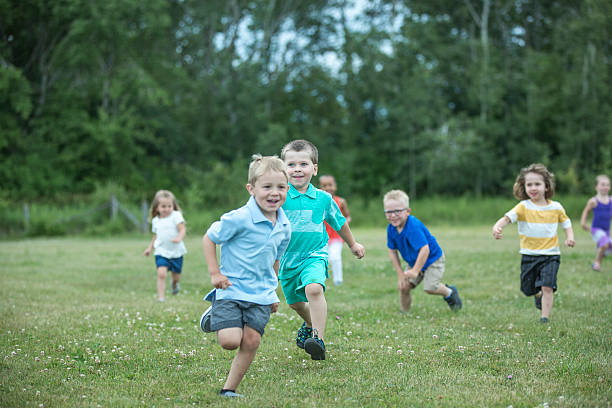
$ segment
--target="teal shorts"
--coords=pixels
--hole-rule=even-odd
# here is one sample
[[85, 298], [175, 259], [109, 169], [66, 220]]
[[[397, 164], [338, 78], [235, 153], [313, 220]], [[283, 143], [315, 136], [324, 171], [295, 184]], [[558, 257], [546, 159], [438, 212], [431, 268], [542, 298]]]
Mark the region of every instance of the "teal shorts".
[[300, 302], [308, 302], [305, 292], [305, 288], [308, 284], [315, 283], [320, 284], [325, 291], [325, 281], [328, 276], [328, 263], [326, 259], [318, 258], [317, 259], [309, 260], [301, 265], [298, 272], [286, 279], [280, 278], [281, 287], [287, 303], [289, 305]]

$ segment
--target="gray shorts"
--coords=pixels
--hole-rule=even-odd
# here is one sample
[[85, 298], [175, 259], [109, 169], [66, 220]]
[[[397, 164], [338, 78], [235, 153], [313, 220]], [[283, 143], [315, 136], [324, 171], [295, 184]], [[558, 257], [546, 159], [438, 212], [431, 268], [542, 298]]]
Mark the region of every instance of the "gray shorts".
[[245, 326], [249, 326], [263, 336], [265, 327], [270, 319], [271, 311], [271, 305], [262, 305], [246, 301], [218, 299], [215, 300], [210, 313], [211, 331], [217, 331], [222, 329], [235, 327], [242, 328]]
[[435, 291], [439, 286], [441, 282], [444, 272], [445, 268], [445, 257], [443, 253], [442, 255], [425, 270], [420, 272], [416, 278], [410, 279], [410, 283], [415, 287], [419, 285], [423, 280], [423, 290], [428, 291]]

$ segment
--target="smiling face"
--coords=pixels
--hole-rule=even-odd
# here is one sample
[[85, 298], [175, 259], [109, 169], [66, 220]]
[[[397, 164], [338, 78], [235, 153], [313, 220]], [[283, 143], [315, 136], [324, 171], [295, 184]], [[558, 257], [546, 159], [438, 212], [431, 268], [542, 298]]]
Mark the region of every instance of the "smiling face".
[[284, 156], [284, 161], [287, 167], [289, 178], [289, 182], [301, 193], [305, 193], [307, 190], [312, 177], [316, 175], [318, 170], [318, 166], [312, 162], [309, 151], [305, 150], [301, 151], [287, 151]]
[[602, 197], [606, 196], [609, 194], [610, 190], [610, 180], [608, 177], [604, 176], [598, 176], [597, 179], [596, 187], [595, 188], [598, 194]]
[[530, 172], [525, 175], [525, 191], [532, 202], [536, 204], [545, 204], [547, 201], [545, 196], [546, 192], [546, 185], [543, 176], [537, 173]]
[[332, 195], [335, 195], [337, 188], [337, 186], [334, 177], [330, 176], [321, 176], [319, 179], [319, 184], [321, 189]]
[[169, 216], [172, 212], [174, 209], [173, 200], [170, 198], [161, 197], [157, 206], [157, 210], [160, 218], [164, 218]]
[[285, 202], [288, 189], [287, 179], [284, 173], [277, 171], [267, 171], [256, 180], [254, 185], [248, 183], [246, 187], [248, 191], [254, 198], [258, 206], [266, 218], [273, 221], [276, 220], [277, 211]]
[[388, 222], [395, 227], [400, 233], [404, 226], [410, 213], [410, 208], [407, 208], [404, 202], [394, 199], [388, 199], [383, 202], [384, 208], [384, 212]]

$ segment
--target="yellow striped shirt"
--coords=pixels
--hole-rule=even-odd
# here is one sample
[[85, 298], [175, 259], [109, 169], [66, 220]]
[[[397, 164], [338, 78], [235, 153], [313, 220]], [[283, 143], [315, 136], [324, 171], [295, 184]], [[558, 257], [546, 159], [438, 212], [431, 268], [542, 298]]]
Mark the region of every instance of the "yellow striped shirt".
[[518, 222], [518, 230], [520, 241], [520, 253], [528, 255], [559, 255], [560, 253], [557, 231], [559, 223], [563, 229], [571, 228], [571, 221], [560, 203], [555, 201], [549, 200], [547, 205], [543, 206], [538, 206], [529, 200], [524, 200], [519, 203], [511, 210], [505, 214], [513, 223]]

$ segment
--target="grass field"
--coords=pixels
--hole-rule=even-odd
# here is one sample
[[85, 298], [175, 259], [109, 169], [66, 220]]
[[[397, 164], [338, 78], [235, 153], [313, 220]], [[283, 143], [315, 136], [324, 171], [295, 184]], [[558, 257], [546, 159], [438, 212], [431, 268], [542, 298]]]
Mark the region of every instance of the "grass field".
[[464, 310], [453, 314], [441, 298], [427, 295], [419, 287], [414, 293], [411, 313], [400, 315], [395, 274], [387, 258], [384, 229], [357, 229], [354, 234], [367, 248], [367, 257], [358, 262], [344, 249], [345, 285], [328, 289], [327, 361], [313, 361], [294, 344], [295, 332], [301, 322], [284, 302], [272, 317], [255, 360], [238, 390], [248, 396], [242, 401], [228, 401], [216, 396], [227, 375], [234, 352], [221, 350], [213, 335], [198, 331], [199, 316], [207, 306], [201, 299], [211, 286], [201, 251], [200, 237], [193, 233], [188, 238], [181, 294], [156, 303], [154, 261], [141, 255], [150, 239], [149, 235], [109, 239], [67, 238], [0, 242], [0, 254], [5, 261], [1, 270], [0, 401], [1, 407], [98, 407], [248, 406], [253, 407], [379, 407], [383, 406], [512, 407], [609, 407], [612, 403], [612, 319], [610, 315], [612, 259], [606, 259], [601, 273], [589, 269], [595, 247], [586, 232], [576, 230], [577, 248], [563, 250], [558, 290], [549, 325], [542, 325], [532, 300], [520, 294], [518, 240], [515, 227], [506, 228], [504, 241], [493, 241], [489, 227], [431, 228], [447, 255], [445, 282], [457, 285], [464, 302]]

